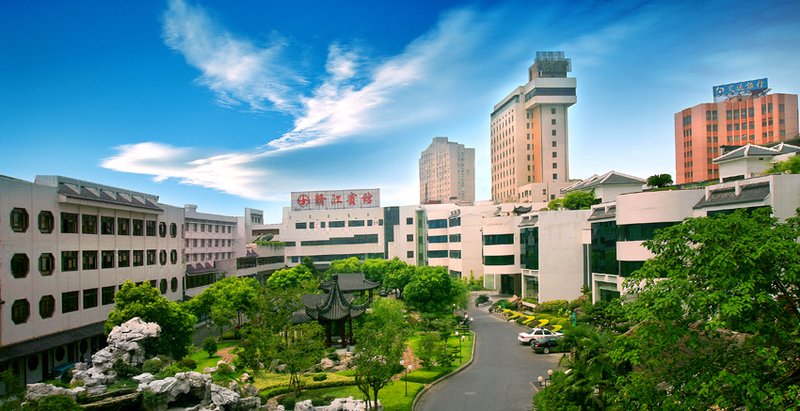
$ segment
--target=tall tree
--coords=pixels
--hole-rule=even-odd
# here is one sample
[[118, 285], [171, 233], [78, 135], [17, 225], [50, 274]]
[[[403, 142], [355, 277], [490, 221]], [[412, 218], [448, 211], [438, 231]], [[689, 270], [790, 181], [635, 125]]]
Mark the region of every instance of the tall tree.
[[179, 359], [185, 356], [188, 352], [196, 321], [196, 317], [178, 303], [171, 301], [160, 295], [159, 291], [147, 282], [137, 285], [128, 280], [121, 287], [115, 296], [115, 307], [109, 314], [105, 324], [106, 333], [110, 332], [113, 327], [121, 324], [135, 317], [139, 317], [146, 322], [156, 322], [161, 328], [161, 334], [156, 344], [157, 353], [170, 355], [173, 359]]
[[291, 268], [282, 269], [275, 272], [266, 280], [266, 287], [273, 289], [299, 289], [311, 290], [316, 289], [318, 285], [318, 279], [308, 268], [303, 265], [299, 265]]
[[403, 293], [405, 301], [409, 304], [409, 306], [422, 312], [440, 312], [451, 310], [455, 300], [453, 282], [452, 278], [444, 267], [436, 267], [424, 266], [422, 267], [416, 267], [415, 273], [411, 280], [404, 288]]
[[246, 316], [254, 312], [256, 299], [261, 286], [256, 279], [243, 277], [227, 277], [213, 284], [186, 304], [195, 316], [200, 317], [207, 314], [217, 326], [222, 327], [230, 325], [241, 327]]
[[758, 209], [749, 214], [741, 210], [729, 215], [707, 218], [693, 218], [663, 230], [644, 245], [656, 255], [625, 283], [638, 297], [625, 305], [631, 318], [638, 323], [627, 335], [615, 354], [620, 360], [632, 362], [635, 371], [621, 381], [620, 399], [629, 400], [628, 405], [638, 408], [727, 409], [783, 409], [796, 407], [800, 390], [800, 249], [800, 218], [792, 217], [783, 224], [771, 216], [769, 209]]
[[384, 274], [383, 283], [384, 287], [391, 290], [397, 290], [398, 296], [399, 298], [403, 298], [402, 292], [404, 288], [412, 279], [415, 273], [415, 268], [396, 258], [389, 262], [386, 273]]
[[402, 312], [402, 303], [394, 300], [380, 299], [373, 303], [372, 311], [366, 315], [362, 325], [356, 333], [358, 342], [353, 360], [355, 367], [355, 377], [358, 388], [364, 394], [369, 408], [377, 409], [377, 404], [379, 392], [391, 379], [395, 375], [403, 370], [400, 364], [405, 347], [405, 342], [409, 334], [409, 329]]
[[285, 329], [286, 338], [272, 339], [273, 344], [272, 349], [273, 357], [278, 359], [286, 365], [286, 369], [290, 375], [289, 385], [298, 395], [302, 389], [301, 375], [321, 360], [324, 353], [324, 336], [321, 324], [314, 322], [292, 325]]
[[331, 274], [341, 273], [354, 273], [361, 272], [361, 268], [362, 262], [356, 257], [350, 257], [346, 259], [335, 260], [331, 262], [327, 271], [326, 270], [326, 274], [329, 278]]

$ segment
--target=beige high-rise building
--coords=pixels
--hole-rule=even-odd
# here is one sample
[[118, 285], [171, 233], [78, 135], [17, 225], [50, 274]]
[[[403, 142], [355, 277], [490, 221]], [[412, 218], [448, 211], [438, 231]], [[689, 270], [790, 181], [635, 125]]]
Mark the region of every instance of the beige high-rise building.
[[566, 76], [571, 70], [571, 60], [564, 57], [564, 52], [537, 52], [535, 62], [528, 70], [529, 82], [517, 88], [495, 105], [490, 117], [490, 134], [492, 193], [492, 200], [496, 202], [545, 202], [560, 196], [560, 189], [569, 185], [568, 161], [568, 117], [567, 108], [576, 102], [576, 78]]
[[434, 137], [432, 143], [422, 153], [419, 161], [420, 199], [420, 204], [447, 203], [473, 204], [475, 200], [475, 148], [467, 148], [462, 144], [448, 141], [448, 137]]

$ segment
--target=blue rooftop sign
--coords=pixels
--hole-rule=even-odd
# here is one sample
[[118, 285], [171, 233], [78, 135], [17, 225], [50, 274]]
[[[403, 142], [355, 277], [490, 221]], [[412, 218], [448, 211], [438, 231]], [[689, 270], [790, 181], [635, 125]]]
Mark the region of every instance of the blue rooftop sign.
[[714, 86], [712, 90], [715, 99], [727, 96], [741, 95], [755, 91], [763, 90], [768, 88], [768, 82], [767, 78], [747, 81], [722, 85]]

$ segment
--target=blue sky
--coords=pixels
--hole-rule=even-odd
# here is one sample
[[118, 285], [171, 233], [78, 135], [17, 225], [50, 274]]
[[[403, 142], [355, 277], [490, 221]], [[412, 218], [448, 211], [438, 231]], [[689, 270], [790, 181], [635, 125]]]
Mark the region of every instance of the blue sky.
[[418, 203], [418, 158], [434, 136], [444, 136], [476, 149], [477, 199], [489, 199], [489, 115], [494, 104], [525, 81], [536, 51], [565, 51], [578, 82], [578, 103], [570, 108], [570, 178], [583, 178], [612, 169], [639, 176], [674, 172], [673, 114], [681, 109], [711, 100], [712, 85], [768, 77], [773, 92], [800, 93], [800, 3], [796, 1], [736, 2], [665, 2], [403, 1], [208, 1], [176, 0], [163, 2], [53, 1], [4, 1], [0, 7], [0, 131], [4, 154], [0, 174], [32, 181], [35, 175], [58, 174], [159, 195], [162, 202], [175, 205], [197, 204], [200, 211], [241, 216], [244, 207], [264, 208], [267, 222], [278, 222], [292, 191], [380, 187], [382, 205], [406, 205]]

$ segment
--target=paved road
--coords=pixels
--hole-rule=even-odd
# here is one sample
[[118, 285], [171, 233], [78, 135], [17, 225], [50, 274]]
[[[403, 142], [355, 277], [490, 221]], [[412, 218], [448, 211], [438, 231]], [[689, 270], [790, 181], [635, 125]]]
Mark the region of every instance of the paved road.
[[515, 323], [502, 320], [488, 313], [487, 307], [476, 309], [472, 303], [468, 313], [475, 319], [472, 328], [476, 334], [476, 349], [473, 363], [463, 371], [434, 386], [420, 397], [414, 411], [462, 411], [467, 410], [490, 411], [518, 411], [531, 409], [532, 397], [537, 388], [533, 385], [539, 375], [546, 376], [547, 370], [556, 368], [560, 354], [541, 355], [533, 353], [529, 346], [519, 344], [515, 337], [523, 328]]

